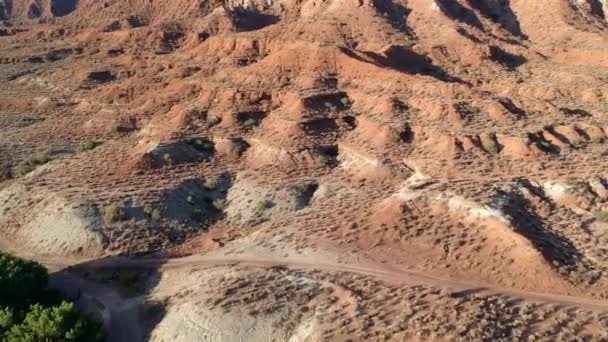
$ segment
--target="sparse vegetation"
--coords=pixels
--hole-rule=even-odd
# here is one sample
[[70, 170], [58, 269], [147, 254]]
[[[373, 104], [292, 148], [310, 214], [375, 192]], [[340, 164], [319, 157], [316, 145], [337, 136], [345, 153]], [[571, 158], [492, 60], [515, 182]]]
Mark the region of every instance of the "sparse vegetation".
[[403, 140], [401, 134], [398, 130], [393, 128], [392, 130], [391, 128], [391, 136], [393, 141], [397, 143], [402, 142]]
[[221, 122], [221, 119], [219, 117], [215, 116], [209, 116], [207, 120], [207, 124], [209, 128], [213, 127], [217, 125]]
[[85, 141], [81, 141], [77, 147], [77, 149], [79, 152], [83, 152], [92, 150], [96, 148], [99, 145], [98, 142], [97, 142], [93, 140], [83, 140]]
[[482, 140], [482, 148], [487, 152], [492, 155], [496, 155], [500, 152], [500, 148], [494, 137], [492, 137], [486, 140]]
[[150, 219], [154, 222], [158, 222], [162, 220], [162, 213], [160, 209], [148, 205], [144, 207], [144, 212], [147, 216]]
[[112, 203], [114, 204], [107, 205], [103, 210], [103, 214], [104, 220], [108, 223], [112, 223], [116, 222], [121, 221], [124, 219], [125, 215], [124, 211], [118, 204]]
[[257, 121], [255, 119], [251, 118], [250, 118], [246, 120], [242, 123], [242, 126], [245, 128], [251, 128], [257, 125]]
[[173, 159], [170, 154], [166, 153], [163, 156], [163, 161], [164, 165], [168, 166], [172, 166], [173, 164]]
[[38, 166], [43, 165], [49, 162], [50, 160], [49, 156], [47, 151], [45, 151], [35, 155], [29, 159], [19, 163], [14, 167], [12, 171], [13, 177], [21, 177], [31, 172]]
[[214, 208], [218, 210], [219, 211], [223, 211], [226, 207], [226, 201], [223, 199], [215, 199], [212, 204]]
[[190, 144], [196, 149], [199, 151], [203, 152], [207, 151], [211, 151], [215, 148], [212, 142], [201, 139], [195, 139], [190, 142]]
[[595, 220], [602, 222], [608, 222], [608, 211], [597, 211], [593, 213]]
[[195, 200], [194, 195], [188, 195], [187, 199], [187, 203], [190, 205], [194, 205], [195, 204]]
[[350, 107], [352, 105], [351, 100], [347, 97], [342, 97], [340, 101], [345, 107]]
[[271, 207], [272, 206], [272, 202], [271, 201], [267, 199], [265, 199], [258, 201], [256, 204], [256, 210], [260, 212], [265, 210]]
[[217, 180], [215, 179], [209, 179], [209, 178], [204, 181], [203, 186], [206, 190], [211, 191], [215, 191], [217, 187]]

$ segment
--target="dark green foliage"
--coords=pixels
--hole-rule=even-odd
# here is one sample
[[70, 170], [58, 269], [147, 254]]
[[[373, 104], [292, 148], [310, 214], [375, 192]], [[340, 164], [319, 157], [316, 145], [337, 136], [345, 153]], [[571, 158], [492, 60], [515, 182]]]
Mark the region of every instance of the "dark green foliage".
[[21, 259], [5, 254], [0, 254], [0, 305], [12, 307], [26, 307], [36, 301], [39, 301], [44, 294], [47, 286], [48, 278], [47, 270], [39, 264]]
[[42, 265], [6, 254], [0, 252], [0, 342], [39, 342], [87, 341], [96, 342], [105, 340], [101, 323], [87, 316], [80, 315], [75, 309], [72, 303], [62, 302], [58, 292], [47, 289], [48, 277], [48, 272]]
[[65, 341], [78, 341], [86, 342], [103, 341], [104, 337], [101, 324], [89, 317], [81, 316], [75, 309], [73, 304], [64, 302], [58, 306], [50, 307], [44, 307], [38, 303], [32, 306], [21, 324], [15, 325], [5, 334], [4, 340], [8, 342]]

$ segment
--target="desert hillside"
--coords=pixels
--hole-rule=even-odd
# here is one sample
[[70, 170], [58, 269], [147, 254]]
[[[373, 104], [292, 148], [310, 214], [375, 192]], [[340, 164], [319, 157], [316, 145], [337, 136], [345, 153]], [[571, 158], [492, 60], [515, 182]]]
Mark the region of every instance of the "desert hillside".
[[64, 292], [82, 291], [77, 305], [103, 319], [111, 341], [262, 341], [461, 340], [598, 341], [608, 339], [608, 3], [599, 0], [0, 0], [0, 235], [0, 248], [39, 261], [56, 271], [53, 282]]

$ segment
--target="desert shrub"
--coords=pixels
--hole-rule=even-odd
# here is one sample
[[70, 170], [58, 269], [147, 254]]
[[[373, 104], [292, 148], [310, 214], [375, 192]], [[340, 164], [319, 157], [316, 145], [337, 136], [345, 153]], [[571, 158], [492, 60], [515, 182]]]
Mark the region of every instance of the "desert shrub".
[[202, 152], [207, 152], [212, 151], [214, 150], [214, 146], [212, 142], [202, 139], [195, 139], [189, 142], [197, 151]]
[[31, 172], [35, 169], [35, 165], [27, 161], [23, 161], [23, 162], [18, 163], [13, 169], [12, 173], [14, 177], [21, 177]]
[[595, 219], [601, 222], [608, 222], [608, 211], [598, 211], [594, 213], [594, 215]]
[[217, 180], [215, 179], [206, 179], [204, 182], [203, 186], [206, 190], [211, 191], [212, 191], [216, 190], [217, 186]]
[[163, 155], [163, 161], [165, 165], [169, 166], [173, 165], [173, 160], [170, 154], [167, 153]]
[[152, 221], [157, 222], [161, 220], [162, 218], [162, 214], [160, 209], [152, 207], [153, 206], [147, 206], [145, 207], [144, 208], [144, 212]]
[[246, 120], [242, 123], [242, 126], [245, 128], [251, 128], [257, 124], [257, 121], [255, 119], [251, 118]]
[[340, 100], [341, 103], [346, 107], [351, 107], [352, 104], [350, 99], [347, 97], [342, 97]]
[[399, 131], [395, 129], [391, 129], [391, 137], [393, 141], [397, 143], [402, 141], [402, 137], [400, 132]]
[[88, 151], [95, 149], [98, 145], [99, 144], [95, 141], [91, 140], [83, 140], [85, 141], [81, 141], [77, 147], [77, 149], [79, 152], [83, 152]]
[[266, 199], [265, 199], [258, 201], [256, 204], [256, 210], [258, 211], [262, 211], [267, 209], [271, 207], [272, 203], [272, 202]]
[[90, 317], [81, 315], [75, 310], [73, 304], [62, 301], [58, 293], [47, 288], [48, 278], [48, 271], [42, 265], [6, 254], [0, 252], [0, 341], [12, 342], [31, 341], [71, 341], [80, 342], [89, 341], [96, 342], [105, 340], [102, 324]]
[[150, 215], [150, 217], [153, 221], [157, 222], [161, 220], [162, 218], [162, 214], [160, 210], [161, 209], [155, 208]]
[[484, 150], [490, 154], [494, 155], [499, 153], [500, 152], [500, 148], [497, 142], [493, 139], [490, 139], [482, 141], [482, 146]]
[[209, 118], [208, 116], [207, 123], [208, 127], [210, 128], [214, 126], [215, 126], [221, 122], [221, 120], [219, 117], [215, 116], [210, 116]]
[[103, 214], [104, 220], [109, 223], [113, 222], [117, 222], [123, 220], [125, 215], [123, 209], [118, 205], [114, 203], [104, 207]]
[[50, 161], [47, 150], [43, 152], [39, 153], [28, 159], [19, 163], [13, 168], [12, 173], [14, 177], [21, 177], [31, 172], [38, 166], [43, 165]]
[[215, 199], [212, 203], [213, 208], [214, 208], [219, 211], [222, 211], [226, 209], [226, 206], [227, 204], [225, 199]]

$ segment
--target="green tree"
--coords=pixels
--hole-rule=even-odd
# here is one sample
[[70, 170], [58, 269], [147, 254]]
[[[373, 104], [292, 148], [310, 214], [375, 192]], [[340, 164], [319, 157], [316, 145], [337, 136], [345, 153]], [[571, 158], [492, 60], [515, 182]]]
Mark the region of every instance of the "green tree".
[[53, 307], [44, 307], [39, 304], [32, 305], [21, 324], [13, 326], [6, 334], [4, 340], [7, 342], [36, 342], [40, 341], [51, 342], [91, 342], [104, 341], [105, 337], [100, 323], [89, 317], [81, 316], [75, 309], [72, 303], [63, 302], [61, 305]]
[[20, 309], [29, 307], [29, 305], [39, 301], [45, 294], [48, 281], [48, 271], [41, 265], [31, 261], [27, 261], [1, 252], [0, 257], [0, 306], [7, 306]]
[[62, 301], [59, 292], [47, 288], [49, 276], [46, 268], [36, 262], [28, 261], [0, 252], [0, 342], [37, 342], [41, 341], [48, 342], [91, 342], [104, 341], [105, 339], [101, 323], [88, 316], [80, 315], [75, 309], [73, 304]]
[[14, 311], [10, 308], [6, 307], [0, 309], [0, 337], [5, 335], [5, 334], [15, 323], [15, 318]]

